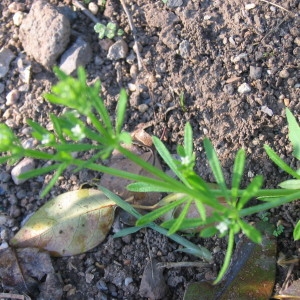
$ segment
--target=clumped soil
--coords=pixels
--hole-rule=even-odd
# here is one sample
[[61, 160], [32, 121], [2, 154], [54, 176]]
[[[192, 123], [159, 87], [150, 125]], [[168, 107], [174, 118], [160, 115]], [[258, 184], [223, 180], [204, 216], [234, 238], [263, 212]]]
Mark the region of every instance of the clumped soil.
[[[72, 26], [73, 30], [82, 35], [92, 45], [94, 59], [86, 66], [89, 82], [99, 78], [102, 83], [102, 95], [113, 116], [120, 88], [134, 82], [139, 92], [128, 91], [130, 99], [127, 114], [125, 129], [131, 131], [139, 123], [148, 123], [148, 133], [161, 137], [171, 152], [175, 153], [176, 145], [182, 142], [184, 125], [190, 121], [194, 135], [194, 145], [197, 159], [196, 170], [207, 181], [214, 182], [202, 145], [203, 138], [208, 137], [216, 148], [224, 170], [226, 181], [230, 183], [233, 162], [236, 151], [243, 147], [247, 153], [246, 175], [243, 184], [247, 184], [254, 175], [261, 174], [265, 177], [264, 187], [275, 188], [278, 183], [288, 178], [267, 157], [262, 145], [269, 144], [291, 167], [300, 168], [296, 160], [291, 156], [292, 150], [287, 138], [287, 125], [284, 108], [289, 107], [298, 120], [300, 115], [299, 96], [300, 19], [298, 14], [300, 6], [299, 0], [275, 1], [281, 8], [262, 1], [248, 1], [257, 5], [248, 11], [243, 0], [205, 1], [184, 1], [180, 7], [174, 8], [164, 5], [162, 1], [138, 0], [127, 4], [135, 26], [144, 70], [139, 72], [136, 59], [113, 61], [107, 59], [107, 54], [93, 30], [94, 23], [79, 11]], [[179, 246], [165, 237], [149, 230], [142, 231], [120, 239], [112, 239], [112, 231], [103, 243], [91, 251], [78, 256], [53, 259], [54, 267], [60, 274], [64, 287], [64, 299], [142, 299], [138, 292], [142, 274], [149, 257], [168, 262], [193, 261], [197, 258], [175, 251]], [[1, 228], [1, 239], [6, 242], [20, 227], [21, 221], [51, 198], [63, 192], [78, 189], [81, 184], [101, 175], [87, 170], [73, 175], [71, 170], [64, 173], [48, 197], [41, 199], [38, 193], [50, 179], [50, 175], [36, 178], [16, 187], [10, 176], [11, 166], [0, 166], [1, 211], [7, 216], [7, 222]], [[11, 106], [6, 105], [5, 97], [9, 91], [20, 86], [16, 65], [12, 62], [9, 72], [2, 81], [6, 87], [0, 96], [0, 121], [9, 124], [24, 142], [29, 140], [27, 118], [31, 118], [45, 126], [49, 125], [49, 113], [60, 114], [63, 108], [46, 103], [42, 96], [56, 81], [53, 73], [32, 61], [33, 71], [29, 91], [22, 93], [17, 103]], [[190, 268], [173, 268], [164, 270], [164, 277], [169, 288], [166, 299], [182, 299], [186, 283], [215, 278], [223, 259], [227, 241], [215, 238], [207, 240], [194, 240], [214, 252], [214, 262], [208, 269]], [[282, 252], [287, 257], [299, 257], [299, 242], [294, 242], [292, 236], [293, 227], [300, 217], [299, 200], [270, 211], [270, 222], [284, 225], [284, 231], [277, 239], [278, 253]], [[12, 1], [2, 0], [0, 6], [0, 48], [9, 47], [16, 56], [25, 55], [18, 39], [18, 28], [13, 23], [7, 7]], [[102, 22], [115, 21], [125, 32], [124, 39], [129, 47], [129, 55], [133, 54], [133, 37], [125, 14], [119, 1], [108, 0], [104, 14], [99, 12], [97, 16]], [[278, 266], [274, 293], [280, 290], [286, 278], [287, 270]], [[289, 278], [290, 282], [300, 277], [299, 269], [295, 267]], [[237, 90], [245, 82], [252, 90], [247, 93], [241, 93]], [[55, 5], [70, 5], [70, 1], [49, 1]], [[32, 1], [24, 0], [25, 12], [29, 11]], [[180, 94], [184, 94], [184, 103], [179, 102]], [[253, 221], [260, 219], [254, 215]]]

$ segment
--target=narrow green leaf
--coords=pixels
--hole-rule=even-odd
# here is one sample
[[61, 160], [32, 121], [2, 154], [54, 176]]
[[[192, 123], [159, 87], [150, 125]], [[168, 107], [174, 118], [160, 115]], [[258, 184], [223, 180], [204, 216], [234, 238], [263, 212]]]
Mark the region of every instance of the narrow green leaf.
[[27, 179], [35, 177], [48, 173], [52, 171], [57, 170], [60, 164], [55, 164], [53, 165], [52, 165], [45, 167], [28, 171], [24, 173], [19, 176], [20, 179]]
[[75, 152], [88, 151], [93, 149], [97, 149], [100, 147], [90, 144], [85, 144], [81, 143], [83, 144], [59, 144], [55, 145], [56, 150], [58, 151]]
[[294, 229], [293, 236], [294, 240], [297, 241], [295, 240], [300, 240], [300, 220], [299, 220]]
[[35, 159], [48, 160], [52, 160], [54, 156], [55, 155], [51, 154], [37, 150], [31, 149], [24, 149], [23, 155], [27, 157], [30, 157]]
[[218, 158], [215, 150], [212, 144], [206, 137], [203, 142], [204, 144], [205, 151], [208, 158], [209, 163], [216, 181], [224, 195], [227, 201], [229, 201], [228, 189], [227, 189], [225, 181], [220, 162]]
[[288, 108], [286, 108], [286, 114], [288, 123], [289, 133], [289, 138], [293, 147], [293, 154], [299, 161], [300, 159], [300, 128], [296, 120], [296, 119]]
[[254, 227], [252, 226], [240, 219], [238, 219], [238, 223], [241, 228], [243, 233], [252, 241], [257, 244], [262, 242], [262, 236], [260, 232]]
[[300, 179], [289, 179], [291, 180], [287, 180], [280, 183], [279, 186], [284, 189], [300, 189]]
[[175, 164], [174, 159], [171, 155], [167, 148], [165, 146], [157, 137], [153, 137], [153, 142], [155, 146], [156, 149], [165, 162], [176, 175], [177, 177], [185, 183], [186, 183], [186, 181], [182, 174], [178, 169], [177, 165]]
[[177, 219], [176, 218], [174, 223], [169, 230], [168, 234], [170, 235], [173, 234], [179, 230], [180, 230], [180, 227], [188, 212], [191, 204], [192, 202], [192, 200], [188, 200], [181, 212]]
[[185, 151], [187, 156], [191, 157], [193, 154], [193, 135], [192, 128], [189, 122], [187, 122], [185, 126], [184, 133], [184, 145]]
[[208, 227], [201, 230], [200, 235], [203, 238], [209, 238], [215, 235], [219, 232], [217, 228], [215, 226], [213, 227]]
[[255, 177], [254, 177], [250, 184], [247, 187], [243, 192], [242, 196], [241, 196], [239, 201], [237, 205], [237, 209], [239, 210], [242, 209], [251, 198], [256, 196], [256, 194], [259, 190], [261, 187], [263, 183], [263, 176], [259, 175]]
[[239, 188], [242, 178], [244, 170], [245, 164], [245, 157], [246, 159], [245, 151], [242, 149], [240, 149], [237, 153], [234, 164], [233, 168], [232, 187], [231, 193], [232, 201], [233, 202], [235, 203], [238, 196], [238, 192]]
[[166, 205], [159, 208], [143, 216], [137, 221], [136, 225], [139, 226], [143, 226], [148, 224], [153, 221], [157, 219], [171, 210], [185, 202], [187, 200], [185, 196], [184, 198], [178, 200]]
[[174, 189], [163, 187], [160, 185], [153, 185], [148, 183], [140, 182], [135, 182], [137, 183], [132, 183], [127, 186], [127, 188], [129, 191], [140, 192], [164, 192], [169, 193], [173, 192]]
[[141, 217], [141, 214], [134, 208], [128, 203], [115, 194], [109, 190], [102, 186], [98, 186], [98, 189], [102, 191], [109, 199], [113, 201], [120, 207], [124, 210], [138, 219]]
[[60, 125], [59, 119], [56, 115], [52, 114], [50, 114], [50, 118], [52, 122], [54, 129], [54, 130], [58, 137], [61, 142], [65, 142], [66, 141], [63, 135], [61, 126]]
[[113, 235], [113, 238], [118, 238], [126, 236], [134, 233], [138, 231], [143, 228], [145, 227], [129, 227], [124, 229], [123, 229], [119, 231]]
[[127, 102], [127, 95], [125, 89], [121, 89], [117, 106], [116, 117], [116, 132], [117, 136], [121, 132], [125, 117], [126, 108]]
[[223, 264], [216, 279], [215, 278], [214, 284], [216, 284], [220, 282], [224, 276], [227, 271], [230, 264], [230, 261], [232, 256], [234, 244], [234, 230], [231, 229], [229, 232], [228, 239], [228, 243], [226, 252]]
[[68, 166], [68, 163], [61, 163], [57, 168], [57, 170], [47, 185], [43, 190], [41, 193], [41, 197], [45, 197], [55, 184], [57, 181], [59, 177]]
[[300, 174], [299, 174], [283, 161], [270, 146], [266, 145], [264, 145], [264, 148], [267, 154], [272, 161], [280, 168], [295, 178], [296, 178], [300, 179]]
[[10, 156], [6, 156], [0, 157], [0, 164], [3, 164], [7, 162], [14, 157], [12, 156], [8, 155]]

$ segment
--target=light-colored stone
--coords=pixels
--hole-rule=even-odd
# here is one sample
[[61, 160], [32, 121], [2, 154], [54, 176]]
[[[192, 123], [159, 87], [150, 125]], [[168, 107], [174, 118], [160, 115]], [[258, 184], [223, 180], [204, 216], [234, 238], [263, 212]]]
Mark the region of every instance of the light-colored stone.
[[18, 11], [14, 14], [13, 18], [13, 22], [15, 26], [20, 26], [22, 23], [24, 17], [24, 13], [20, 11]]
[[260, 79], [262, 74], [262, 68], [260, 67], [250, 66], [250, 70], [249, 74], [250, 78], [255, 79]]
[[290, 75], [288, 71], [289, 70], [283, 69], [285, 70], [281, 70], [279, 73], [279, 77], [284, 78], [285, 79], [289, 77]]
[[116, 42], [109, 48], [107, 58], [111, 60], [117, 60], [126, 58], [126, 56], [128, 52], [128, 47], [125, 41], [121, 39]]
[[13, 180], [16, 185], [19, 185], [25, 182], [27, 180], [21, 179], [18, 178], [18, 177], [26, 172], [27, 172], [34, 169], [35, 167], [35, 163], [33, 159], [29, 158], [25, 158], [21, 161], [12, 169], [11, 174]]
[[65, 50], [69, 42], [71, 29], [69, 20], [52, 5], [46, 1], [42, 0], [39, 0], [34, 2], [29, 13], [23, 21], [20, 27], [20, 32], [19, 37], [24, 49], [26, 53], [34, 58], [38, 62], [47, 68], [51, 68], [55, 64], [57, 59]]
[[19, 96], [19, 91], [16, 89], [11, 90], [7, 95], [6, 98], [6, 105], [8, 106], [12, 106], [10, 105], [16, 104], [17, 100], [18, 101], [20, 94]]
[[265, 113], [269, 116], [273, 116], [273, 111], [269, 108], [266, 106], [262, 106], [261, 109], [261, 111]]
[[181, 0], [168, 0], [167, 5], [168, 7], [173, 8], [179, 7], [183, 5], [183, 1]]
[[10, 49], [6, 48], [2, 48], [0, 51], [0, 78], [3, 78], [7, 73], [9, 69], [9, 65], [12, 60], [15, 56], [13, 52]]
[[79, 37], [73, 45], [62, 55], [60, 65], [60, 69], [69, 75], [73, 75], [76, 71], [79, 66], [81, 66], [85, 67], [87, 63], [89, 63], [92, 57], [92, 51], [90, 45], [81, 38]]
[[251, 88], [249, 84], [245, 83], [241, 84], [238, 88], [238, 92], [241, 94], [245, 94], [251, 92]]
[[256, 7], [256, 4], [254, 3], [247, 3], [249, 4], [245, 4], [245, 8], [246, 10], [250, 10]]
[[88, 8], [93, 15], [96, 15], [98, 13], [99, 9], [99, 8], [97, 4], [93, 2], [91, 2], [88, 4]]

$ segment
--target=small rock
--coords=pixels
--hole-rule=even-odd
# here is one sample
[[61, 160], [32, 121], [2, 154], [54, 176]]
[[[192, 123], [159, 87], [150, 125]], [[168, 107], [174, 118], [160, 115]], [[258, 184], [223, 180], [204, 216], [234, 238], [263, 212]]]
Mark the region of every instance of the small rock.
[[2, 83], [0, 83], [0, 94], [4, 91], [5, 87], [6, 86]]
[[180, 42], [180, 41], [176, 36], [176, 34], [173, 26], [169, 25], [171, 26], [164, 27], [161, 31], [160, 34], [160, 38], [163, 43], [168, 47], [173, 50], [175, 50]]
[[126, 56], [128, 52], [128, 47], [125, 41], [121, 39], [116, 42], [110, 47], [108, 51], [107, 58], [111, 60], [117, 60], [126, 58]]
[[88, 273], [85, 274], [86, 283], [91, 283], [94, 278], [94, 274]]
[[24, 11], [26, 7], [24, 3], [11, 2], [13, 3], [9, 4], [8, 9], [10, 13], [15, 13], [19, 11]]
[[111, 46], [113, 45], [113, 41], [107, 38], [105, 39], [103, 39], [99, 40], [99, 44], [101, 48], [105, 51], [108, 51]]
[[249, 84], [245, 83], [241, 84], [238, 88], [238, 92], [241, 94], [245, 94], [251, 92], [251, 88]]
[[298, 46], [300, 46], [300, 37], [296, 37], [294, 40], [294, 43]]
[[281, 70], [279, 73], [279, 77], [281, 78], [285, 78], [284, 79], [288, 78], [290, 74], [289, 74], [288, 70], [284, 69], [285, 70]]
[[38, 62], [47, 68], [51, 68], [55, 64], [57, 59], [65, 50], [69, 42], [71, 32], [70, 21], [66, 16], [59, 12], [59, 10], [48, 2], [43, 0], [37, 0], [32, 5], [29, 13], [23, 21], [20, 27], [19, 38], [26, 53], [34, 58]]
[[137, 90], [135, 89], [137, 89], [135, 84], [133, 83], [128, 83], [128, 89], [133, 92]]
[[203, 19], [206, 21], [206, 20], [210, 20], [211, 18], [211, 16], [209, 15], [205, 15]]
[[139, 106], [138, 104], [138, 109], [141, 113], [145, 113], [148, 109], [148, 106], [145, 104], [140, 104]]
[[246, 53], [240, 53], [240, 54], [236, 56], [231, 58], [231, 62], [236, 63], [240, 61], [242, 59], [247, 57], [249, 55]]
[[232, 84], [227, 84], [225, 85], [224, 86], [223, 91], [228, 94], [231, 95], [235, 94], [234, 93], [234, 88]]
[[266, 106], [262, 106], [261, 109], [261, 111], [265, 113], [270, 116], [273, 116], [273, 111], [269, 108]]
[[35, 168], [35, 164], [33, 159], [29, 158], [25, 158], [21, 161], [12, 169], [11, 174], [13, 180], [16, 185], [19, 185], [25, 182], [27, 180], [21, 179], [18, 178], [18, 177], [26, 172], [34, 169]]
[[183, 5], [183, 1], [181, 0], [168, 0], [167, 5], [169, 8], [174, 8], [179, 7]]
[[250, 78], [255, 79], [260, 79], [262, 74], [262, 68], [260, 67], [250, 66], [250, 70], [249, 74]]
[[9, 69], [9, 65], [12, 60], [15, 56], [11, 50], [6, 48], [2, 48], [0, 51], [0, 78], [3, 78], [7, 73]]
[[25, 64], [22, 58], [18, 58], [17, 63], [18, 68], [19, 76], [20, 79], [23, 83], [28, 84], [30, 83], [31, 73], [32, 66], [30, 62]]
[[98, 5], [96, 3], [92, 2], [90, 2], [88, 6], [88, 8], [93, 15], [96, 15], [98, 13], [99, 9]]
[[246, 10], [250, 10], [256, 7], [256, 4], [254, 3], [248, 3], [250, 4], [245, 4], [245, 8]]
[[130, 277], [126, 277], [124, 282], [126, 287], [127, 286], [134, 281], [133, 280], [131, 277]]
[[19, 26], [21, 25], [23, 20], [24, 14], [24, 13], [19, 11], [15, 13], [13, 17], [13, 22], [15, 26]]
[[80, 37], [79, 37], [71, 47], [63, 54], [61, 58], [60, 69], [66, 73], [66, 74], [70, 75], [74, 74], [79, 66], [81, 66], [85, 67], [86, 64], [89, 63], [92, 57], [92, 51], [90, 45], [86, 42]]
[[190, 44], [187, 40], [183, 40], [179, 45], [179, 52], [182, 57], [186, 59], [190, 57]]
[[7, 94], [6, 99], [6, 105], [9, 106], [14, 104], [18, 101], [19, 97], [19, 91], [15, 89], [12, 90]]

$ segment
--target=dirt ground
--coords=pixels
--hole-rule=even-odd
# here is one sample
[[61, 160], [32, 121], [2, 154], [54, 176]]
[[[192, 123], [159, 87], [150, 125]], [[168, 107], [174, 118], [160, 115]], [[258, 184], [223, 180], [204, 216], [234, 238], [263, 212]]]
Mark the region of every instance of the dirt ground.
[[[269, 144], [292, 168], [300, 167], [291, 155], [292, 150], [287, 138], [287, 123], [284, 111], [286, 105], [300, 121], [300, 107], [299, 103], [300, 85], [299, 61], [300, 55], [300, 37], [299, 0], [274, 0], [272, 5], [266, 1], [220, 0], [183, 0], [179, 7], [168, 7], [162, 1], [139, 0], [126, 3], [132, 16], [144, 70], [138, 71], [137, 59], [107, 60], [107, 53], [93, 30], [94, 23], [79, 11], [72, 26], [73, 30], [82, 35], [92, 46], [93, 58], [86, 68], [89, 81], [99, 78], [102, 83], [102, 94], [106, 104], [113, 113], [116, 106], [117, 96], [122, 86], [128, 88], [128, 83], [134, 83], [140, 92], [128, 90], [130, 98], [125, 129], [132, 131], [137, 124], [150, 122], [146, 132], [163, 138], [170, 151], [175, 153], [176, 145], [182, 142], [184, 125], [188, 121], [192, 124], [197, 162], [196, 170], [207, 181], [213, 181], [202, 146], [203, 137], [209, 137], [216, 149], [223, 166], [227, 182], [230, 182], [234, 155], [238, 149], [243, 148], [247, 151], [247, 160], [245, 184], [258, 174], [265, 175], [264, 187], [272, 188], [288, 177], [269, 160], [263, 149], [263, 144]], [[150, 257], [166, 262], [195, 261], [194, 257], [175, 251], [179, 246], [158, 233], [147, 230], [119, 239], [112, 239], [113, 231], [103, 243], [88, 253], [72, 257], [53, 259], [54, 268], [60, 274], [64, 289], [63, 299], [144, 299], [138, 294], [141, 278], [146, 264]], [[78, 189], [81, 184], [100, 175], [89, 171], [81, 171], [78, 175], [67, 171], [46, 198], [40, 199], [38, 193], [51, 176], [38, 177], [18, 186], [11, 181], [10, 166], [0, 166], [0, 209], [7, 217], [7, 222], [1, 226], [1, 241], [7, 241], [20, 227], [21, 221], [52, 197], [66, 191]], [[9, 91], [20, 86], [14, 61], [8, 73], [1, 81], [5, 87], [0, 97], [0, 121], [10, 125], [24, 142], [29, 140], [26, 118], [30, 118], [47, 127], [49, 112], [60, 114], [62, 108], [48, 104], [41, 96], [57, 81], [52, 73], [33, 61], [33, 71], [29, 90], [22, 93], [16, 105], [7, 106], [5, 98]], [[165, 269], [164, 276], [169, 289], [166, 299], [182, 299], [185, 287], [190, 282], [213, 278], [217, 273], [224, 257], [225, 241], [216, 238], [196, 241], [214, 252], [214, 262], [208, 269], [190, 268]], [[300, 201], [271, 210], [270, 222], [284, 224], [285, 230], [277, 239], [278, 253], [282, 252], [287, 257], [300, 257], [299, 242], [293, 242], [292, 230], [300, 216]], [[12, 15], [7, 12], [10, 0], [2, 0], [0, 4], [0, 48], [9, 47], [16, 56], [24, 55], [22, 46], [18, 39], [18, 28], [13, 24]], [[129, 55], [133, 55], [133, 38], [126, 15], [119, 1], [108, 0], [104, 14], [100, 11], [97, 16], [102, 22], [115, 21], [126, 32], [123, 37], [129, 48]], [[274, 293], [278, 292], [287, 278], [287, 269], [278, 266]], [[300, 269], [296, 265], [288, 278], [289, 283], [300, 278]], [[17, 1], [25, 4], [25, 12], [29, 11], [32, 0]], [[69, 1], [50, 0], [52, 4], [71, 5]], [[252, 89], [246, 93], [239, 91], [244, 83]], [[255, 3], [255, 8], [246, 9], [244, 4]], [[184, 94], [184, 104], [179, 102], [180, 94]]]

